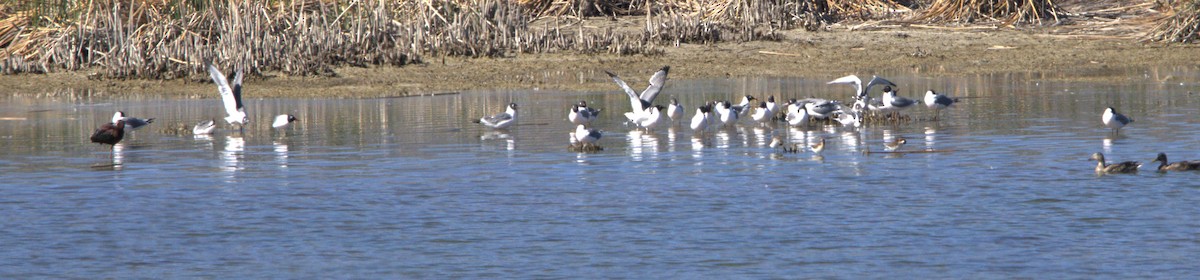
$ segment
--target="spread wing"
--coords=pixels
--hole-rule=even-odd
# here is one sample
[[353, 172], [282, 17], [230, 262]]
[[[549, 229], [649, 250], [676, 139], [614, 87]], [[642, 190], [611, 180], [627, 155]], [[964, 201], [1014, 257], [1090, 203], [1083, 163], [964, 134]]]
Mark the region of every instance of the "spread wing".
[[605, 71], [613, 80], [616, 83], [623, 89], [630, 99], [632, 108], [635, 112], [639, 112], [643, 110], [649, 106], [648, 102], [644, 102], [637, 94], [637, 93], [615, 74], [609, 71]]
[[864, 88], [862, 88], [860, 92], [860, 96], [865, 96], [869, 91], [872, 86], [877, 85], [884, 85], [891, 86], [895, 87], [897, 85], [883, 78], [877, 76], [873, 76], [871, 80], [867, 84]]
[[641, 94], [639, 98], [647, 103], [652, 103], [659, 93], [667, 80], [667, 78], [670, 68], [669, 66], [664, 66], [651, 77], [649, 81], [650, 84]]
[[214, 82], [217, 86], [225, 109], [228, 115], [234, 115], [242, 109], [241, 96], [241, 84], [242, 74], [239, 70], [235, 77], [235, 83], [236, 87], [231, 87], [224, 74], [213, 65], [208, 63], [207, 67], [210, 75]]

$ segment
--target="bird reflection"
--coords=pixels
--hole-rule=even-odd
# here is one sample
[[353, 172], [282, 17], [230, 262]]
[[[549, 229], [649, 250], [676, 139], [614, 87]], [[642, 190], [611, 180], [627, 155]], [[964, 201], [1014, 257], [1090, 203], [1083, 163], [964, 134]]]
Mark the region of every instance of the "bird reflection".
[[120, 170], [122, 167], [124, 157], [125, 143], [118, 143], [112, 146], [112, 166], [113, 170]]
[[656, 134], [652, 132], [647, 133], [641, 131], [633, 130], [626, 136], [629, 143], [630, 155], [636, 160], [642, 160], [644, 155], [656, 156], [658, 152], [658, 148], [659, 140]]
[[288, 166], [288, 155], [289, 149], [287, 144], [283, 142], [279, 141], [274, 141], [274, 149], [276, 157], [276, 161], [280, 168], [286, 169]]
[[230, 135], [225, 137], [226, 139], [226, 144], [224, 150], [220, 152], [220, 157], [222, 161], [221, 170], [227, 173], [227, 178], [232, 179], [234, 172], [240, 170], [241, 168], [239, 164], [241, 158], [243, 154], [245, 142], [241, 136], [234, 136]]
[[933, 127], [926, 127], [925, 130], [925, 137], [926, 147], [929, 151], [930, 150], [934, 149], [934, 146], [936, 141], [937, 135], [936, 137], [937, 129]]

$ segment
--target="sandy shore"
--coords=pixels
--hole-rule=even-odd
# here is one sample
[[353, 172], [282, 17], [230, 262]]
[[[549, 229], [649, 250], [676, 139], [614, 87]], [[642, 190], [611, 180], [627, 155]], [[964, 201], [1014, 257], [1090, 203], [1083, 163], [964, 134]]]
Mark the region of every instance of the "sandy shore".
[[[1128, 69], [1197, 67], [1200, 48], [1193, 44], [1141, 43], [1129, 37], [1053, 35], [1048, 31], [981, 28], [932, 28], [910, 26], [851, 31], [844, 27], [821, 32], [787, 31], [783, 40], [776, 42], [725, 43], [706, 45], [663, 46], [665, 53], [654, 56], [562, 53], [554, 54], [522, 54], [504, 58], [425, 57], [427, 64], [402, 67], [339, 68], [335, 77], [291, 77], [270, 73], [263, 77], [249, 77], [246, 83], [248, 96], [277, 97], [359, 97], [415, 95], [486, 88], [519, 89], [614, 89], [603, 70], [611, 70], [628, 77], [645, 77], [663, 65], [672, 65], [672, 79], [769, 76], [830, 76], [904, 71], [937, 77], [989, 73], [1035, 73], [1061, 79], [1106, 79], [1126, 74]], [[161, 81], [133, 80], [89, 80], [90, 70], [67, 73], [0, 76], [1, 93], [26, 95], [91, 89], [94, 94], [166, 94], [187, 97], [213, 98], [217, 97], [206, 75], [196, 75], [189, 79]]]

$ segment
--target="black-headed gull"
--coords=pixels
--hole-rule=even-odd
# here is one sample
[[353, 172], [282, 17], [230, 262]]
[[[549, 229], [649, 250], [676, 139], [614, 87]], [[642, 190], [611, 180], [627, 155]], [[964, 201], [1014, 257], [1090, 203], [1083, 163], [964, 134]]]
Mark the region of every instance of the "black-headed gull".
[[506, 108], [505, 112], [490, 116], [486, 116], [474, 121], [475, 123], [479, 123], [494, 129], [506, 129], [515, 123], [517, 119], [517, 103], [510, 103]]
[[104, 124], [93, 133], [90, 137], [90, 142], [97, 143], [106, 144], [110, 145], [110, 149], [123, 139], [125, 132], [126, 122], [123, 120], [117, 120], [117, 121]]
[[595, 129], [588, 129], [585, 125], [579, 124], [574, 134], [575, 140], [579, 142], [582, 147], [596, 146], [595, 144], [602, 136], [599, 130]]
[[772, 116], [769, 108], [766, 102], [760, 101], [759, 106], [755, 107], [753, 112], [751, 113], [751, 117], [754, 121], [758, 122], [763, 123], [769, 122]]
[[275, 117], [271, 127], [276, 128], [283, 128], [287, 126], [291, 123], [296, 121], [298, 119], [294, 116], [289, 114], [282, 114]]
[[679, 104], [677, 98], [672, 98], [670, 103], [667, 108], [667, 115], [673, 122], [677, 122], [681, 120], [684, 114], [684, 109], [681, 104]]
[[895, 84], [883, 78], [874, 75], [871, 80], [864, 86], [861, 79], [855, 75], [848, 75], [829, 82], [826, 84], [849, 84], [855, 87], [855, 99], [865, 99], [869, 97], [868, 94], [870, 88], [875, 85], [886, 85], [895, 86]]
[[1135, 121], [1131, 118], [1127, 117], [1115, 111], [1115, 109], [1111, 107], [1107, 107], [1102, 115], [1102, 121], [1105, 126], [1111, 129], [1113, 133], [1118, 133], [1120, 129], [1130, 123]]
[[250, 122], [244, 108], [244, 104], [242, 100], [242, 87], [243, 73], [240, 69], [236, 70], [233, 81], [228, 80], [224, 74], [211, 63], [206, 63], [210, 75], [214, 82], [217, 86], [227, 115], [224, 119], [228, 123], [232, 125], [234, 124], [238, 125], [240, 129]]
[[630, 99], [631, 105], [631, 112], [624, 113], [631, 122], [637, 119], [651, 107], [654, 100], [661, 91], [666, 82], [670, 67], [666, 65], [652, 75], [649, 81], [649, 86], [639, 94], [636, 92], [626, 83], [615, 74], [609, 71], [603, 71], [609, 75], [616, 84], [620, 86]]
[[711, 105], [706, 104], [698, 107], [696, 112], [692, 119], [691, 118], [690, 128], [695, 131], [703, 131], [707, 128], [710, 123], [711, 115]]
[[893, 112], [897, 114], [901, 111], [908, 109], [917, 104], [917, 101], [897, 95], [895, 90], [894, 90], [889, 86], [885, 86], [882, 100], [884, 105], [878, 109], [887, 112]]
[[932, 90], [928, 90], [924, 97], [924, 102], [928, 108], [935, 110], [935, 115], [934, 120], [938, 119], [940, 115], [940, 111], [952, 105], [957, 102], [957, 99], [951, 98], [943, 94], [940, 94]]
[[1092, 155], [1090, 159], [1098, 161], [1097, 165], [1095, 169], [1096, 173], [1101, 174], [1131, 173], [1136, 173], [1142, 164], [1136, 161], [1126, 161], [1117, 163], [1109, 164], [1106, 163], [1104, 155], [1097, 152]]
[[199, 135], [211, 134], [215, 128], [215, 121], [211, 119], [207, 120], [203, 120], [199, 122], [194, 126], [193, 131], [194, 134]]
[[798, 106], [788, 106], [791, 108], [786, 117], [789, 125], [794, 126], [808, 126], [810, 117], [807, 107], [803, 105]]
[[125, 123], [124, 130], [127, 132], [133, 131], [150, 124], [154, 122], [154, 118], [144, 119], [133, 117], [126, 116], [124, 112], [118, 111], [114, 113], [112, 119], [112, 123], [115, 123], [119, 121], [124, 121]]

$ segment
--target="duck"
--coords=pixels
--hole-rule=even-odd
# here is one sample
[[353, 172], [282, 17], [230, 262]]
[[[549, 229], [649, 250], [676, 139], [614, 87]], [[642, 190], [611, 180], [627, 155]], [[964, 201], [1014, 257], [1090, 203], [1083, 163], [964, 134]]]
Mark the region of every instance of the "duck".
[[1157, 169], [1161, 172], [1170, 171], [1183, 171], [1200, 170], [1200, 161], [1181, 161], [1173, 163], [1169, 163], [1166, 154], [1159, 152], [1155, 160], [1150, 163], [1159, 162], [1160, 164]]
[[1134, 161], [1126, 161], [1117, 163], [1109, 164], [1106, 163], [1104, 155], [1098, 152], [1093, 154], [1090, 159], [1098, 161], [1095, 171], [1101, 174], [1135, 173], [1137, 172], [1141, 165], [1141, 163]]
[[94, 132], [90, 137], [90, 142], [110, 145], [110, 149], [122, 140], [125, 134], [126, 121], [122, 120], [118, 120], [115, 122], [105, 123]]

